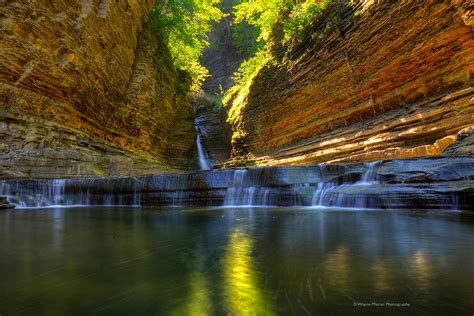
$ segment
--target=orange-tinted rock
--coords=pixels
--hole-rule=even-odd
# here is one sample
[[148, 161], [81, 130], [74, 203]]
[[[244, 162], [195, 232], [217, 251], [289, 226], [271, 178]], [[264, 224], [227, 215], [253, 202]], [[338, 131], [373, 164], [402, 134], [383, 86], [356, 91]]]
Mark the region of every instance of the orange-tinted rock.
[[59, 0], [52, 5], [50, 0], [20, 1], [8, 1], [0, 7], [0, 115], [0, 136], [4, 145], [0, 150], [0, 176], [16, 175], [42, 177], [51, 177], [81, 175], [140, 174], [194, 167], [195, 135], [192, 110], [177, 83], [182, 80], [166, 59], [163, 45], [146, 24], [154, 0], [120, 1], [83, 0], [79, 1]]
[[305, 164], [327, 162], [367, 161], [371, 160], [420, 157], [440, 155], [457, 140], [459, 131], [474, 125], [474, 109], [472, 81], [472, 66], [474, 62], [473, 33], [470, 22], [471, 10], [464, 2], [428, 2], [419, 0], [374, 2], [364, 5], [358, 2], [353, 9], [345, 9], [336, 27], [323, 37], [309, 37], [291, 52], [288, 60], [277, 66], [266, 66], [255, 79], [241, 116], [242, 129], [246, 136], [242, 143], [234, 144], [238, 152], [249, 152], [260, 164]]

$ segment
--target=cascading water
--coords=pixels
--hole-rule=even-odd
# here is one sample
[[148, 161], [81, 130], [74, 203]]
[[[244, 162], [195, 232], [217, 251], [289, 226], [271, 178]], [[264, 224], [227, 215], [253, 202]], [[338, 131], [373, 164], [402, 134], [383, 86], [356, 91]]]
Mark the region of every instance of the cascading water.
[[[27, 180], [5, 181], [0, 181], [0, 195], [6, 196], [9, 203], [15, 204], [17, 208], [51, 207], [64, 206], [86, 206], [90, 205], [113, 206], [139, 206], [141, 203], [141, 190], [135, 186], [132, 187], [133, 192], [124, 194], [120, 193], [108, 194], [91, 194], [87, 185], [93, 185], [94, 180], [87, 179], [83, 180], [81, 179], [73, 180], [55, 179], [57, 180]], [[79, 189], [72, 189], [68, 187], [68, 183], [74, 187], [78, 184], [82, 184], [83, 188]]]
[[17, 205], [17, 207], [40, 207], [58, 205], [64, 204], [65, 196], [65, 180], [39, 180], [37, 181], [31, 181], [27, 182], [23, 181], [14, 181], [0, 184], [0, 195], [7, 196], [7, 201]]
[[315, 206], [325, 206], [324, 202], [325, 202], [324, 198], [328, 196], [327, 193], [334, 189], [338, 187], [336, 184], [332, 183], [327, 183], [321, 182], [317, 184], [316, 190], [313, 196], [312, 201], [312, 205]]
[[376, 180], [377, 174], [376, 175], [377, 168], [380, 162], [378, 161], [373, 161], [375, 162], [366, 163], [365, 165], [367, 168], [366, 172], [363, 173], [361, 179], [362, 180], [357, 183], [360, 184], [366, 185], [376, 183], [378, 182]]
[[[361, 175], [360, 180], [354, 183], [344, 183], [340, 184], [329, 182], [318, 182], [312, 201], [312, 206], [335, 207], [366, 208], [371, 207], [370, 197], [366, 195], [353, 193], [351, 192], [359, 192], [356, 189], [357, 186], [366, 186], [376, 184], [378, 183], [377, 178], [377, 171], [380, 161], [369, 162], [364, 164], [364, 171]], [[321, 165], [321, 176], [324, 176], [324, 165]]]
[[[331, 172], [326, 170], [326, 165], [314, 166], [311, 170], [284, 168], [279, 169], [263, 168], [239, 169], [213, 172], [209, 173], [195, 173], [171, 175], [161, 175], [150, 177], [146, 180], [148, 185], [161, 192], [146, 195], [158, 204], [180, 206], [195, 203], [196, 199], [204, 204], [219, 205], [219, 192], [214, 202], [209, 202], [212, 197], [201, 191], [210, 185], [225, 189], [225, 194], [221, 203], [225, 206], [293, 206], [310, 205], [324, 207], [332, 206], [343, 207], [355, 207], [364, 208], [369, 207], [369, 198], [365, 195], [351, 194], [351, 189], [355, 186], [365, 186], [375, 182], [377, 175], [377, 163], [364, 164], [364, 169], [359, 181], [348, 183], [344, 181], [340, 184], [331, 180]], [[22, 207], [32, 207], [86, 205], [95, 205], [114, 206], [129, 205], [138, 206], [142, 204], [142, 192], [146, 184], [144, 178], [129, 177], [118, 179], [104, 179], [46, 180], [27, 180], [0, 182], [0, 194], [8, 196], [8, 201]], [[296, 175], [292, 175], [293, 170], [299, 170]]]
[[[0, 181], [0, 195], [7, 196], [7, 201], [21, 207], [73, 206], [80, 205], [128, 206], [160, 206], [164, 205], [187, 206], [304, 206], [362, 208], [408, 208], [412, 207], [465, 210], [471, 207], [473, 198], [470, 189], [474, 180], [474, 159], [466, 158], [441, 158], [434, 161], [385, 161], [372, 163], [348, 165], [320, 165], [304, 167], [268, 167], [241, 169], [226, 169], [207, 172], [194, 172], [134, 177], [83, 178], [62, 180], [8, 180]], [[445, 182], [424, 183], [419, 181], [428, 177]], [[454, 187], [452, 181], [457, 181]]]
[[300, 192], [303, 187], [309, 188], [307, 184], [298, 184], [286, 185], [282, 187], [274, 187], [263, 185], [265, 182], [265, 174], [261, 174], [257, 177], [249, 175], [249, 170], [241, 169], [234, 170], [232, 179], [226, 191], [224, 202], [224, 206], [274, 206], [278, 205], [295, 206], [300, 206], [304, 204], [300, 196]]
[[250, 205], [252, 204], [255, 192], [255, 187], [243, 187], [244, 182], [244, 178], [247, 174], [247, 170], [241, 170], [237, 169], [239, 170], [234, 170], [232, 181], [228, 188], [225, 196], [224, 205], [227, 206]]
[[54, 205], [60, 205], [64, 202], [65, 194], [65, 180], [53, 180], [53, 191], [52, 189], [53, 197], [53, 201]]
[[199, 165], [201, 170], [210, 170], [212, 169], [212, 165], [208, 157], [208, 155], [203, 146], [201, 140], [201, 132], [198, 126], [197, 125], [195, 126], [197, 133], [196, 141], [198, 153]]
[[232, 181], [227, 189], [224, 201], [224, 206], [266, 206], [275, 205], [271, 188], [265, 187], [256, 187], [248, 177], [248, 170], [242, 169], [235, 169], [233, 173]]

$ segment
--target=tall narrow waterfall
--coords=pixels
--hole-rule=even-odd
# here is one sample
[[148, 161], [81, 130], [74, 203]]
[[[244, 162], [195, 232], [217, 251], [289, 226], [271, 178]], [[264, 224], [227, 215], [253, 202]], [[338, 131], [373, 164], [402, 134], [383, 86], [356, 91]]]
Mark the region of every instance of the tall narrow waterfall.
[[207, 153], [204, 148], [201, 142], [201, 134], [200, 130], [198, 126], [196, 126], [197, 136], [196, 141], [198, 153], [199, 165], [201, 170], [210, 170], [212, 169], [212, 165], [209, 160]]

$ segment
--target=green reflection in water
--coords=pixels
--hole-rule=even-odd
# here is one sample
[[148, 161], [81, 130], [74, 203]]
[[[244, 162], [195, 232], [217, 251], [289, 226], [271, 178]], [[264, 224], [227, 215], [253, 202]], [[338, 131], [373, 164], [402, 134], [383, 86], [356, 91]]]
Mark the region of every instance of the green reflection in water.
[[224, 295], [227, 307], [232, 315], [273, 315], [273, 309], [269, 298], [263, 290], [259, 287], [259, 274], [252, 257], [253, 241], [245, 231], [238, 227], [230, 233], [229, 241], [225, 255], [222, 261], [224, 280]]
[[432, 260], [429, 259], [426, 252], [422, 249], [418, 249], [413, 255], [411, 259], [410, 269], [409, 273], [411, 274], [413, 280], [416, 280], [417, 289], [422, 293], [428, 293], [432, 285], [433, 281], [432, 271], [431, 264]]
[[390, 293], [396, 290], [395, 283], [396, 285], [396, 276], [393, 267], [389, 265], [386, 261], [382, 260], [377, 260], [371, 268], [370, 273], [374, 280], [372, 285], [374, 292], [381, 294], [381, 295], [385, 293]]
[[172, 312], [171, 315], [194, 315], [199, 316], [204, 315], [208, 315], [212, 314], [212, 303], [210, 298], [209, 289], [209, 285], [207, 280], [203, 274], [198, 271], [200, 270], [194, 270], [189, 277], [190, 292], [185, 304], [180, 307], [179, 309]]
[[325, 276], [327, 277], [327, 281], [331, 288], [337, 288], [339, 291], [344, 293], [349, 291], [350, 287], [351, 266], [350, 261], [350, 256], [349, 249], [344, 246], [340, 246], [334, 251], [328, 254], [326, 261], [324, 265]]

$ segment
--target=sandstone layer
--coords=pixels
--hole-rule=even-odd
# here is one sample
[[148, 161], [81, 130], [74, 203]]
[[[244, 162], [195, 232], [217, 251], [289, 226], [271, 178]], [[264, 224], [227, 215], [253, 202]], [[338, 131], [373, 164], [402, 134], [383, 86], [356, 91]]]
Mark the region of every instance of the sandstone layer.
[[472, 129], [474, 125], [473, 76], [474, 69], [473, 6], [467, 1], [436, 1], [411, 0], [407, 1], [334, 1], [330, 13], [315, 23], [303, 42], [289, 52], [283, 61], [265, 67], [254, 80], [241, 115], [234, 125], [234, 130], [245, 137], [234, 143], [234, 149], [238, 156], [248, 155], [262, 164], [295, 165], [330, 162], [370, 161], [380, 159], [409, 158], [448, 155], [473, 156]]
[[126, 1], [85, 0], [79, 1], [60, 0], [56, 1], [31, 0], [27, 1], [1, 1], [0, 12], [0, 109], [0, 177], [62, 177], [82, 175], [132, 175], [195, 168], [195, 132], [193, 124], [194, 113], [186, 98], [186, 77], [172, 69], [165, 47], [147, 24], [148, 14], [154, 0]]

